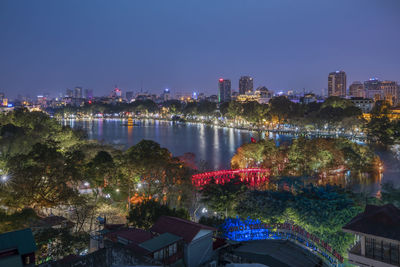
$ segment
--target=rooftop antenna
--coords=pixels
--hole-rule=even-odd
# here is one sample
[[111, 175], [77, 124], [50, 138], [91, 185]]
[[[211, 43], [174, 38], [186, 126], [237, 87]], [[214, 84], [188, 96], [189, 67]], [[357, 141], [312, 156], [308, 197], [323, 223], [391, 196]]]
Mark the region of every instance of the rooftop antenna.
[[141, 94], [143, 91], [143, 80], [141, 80]]

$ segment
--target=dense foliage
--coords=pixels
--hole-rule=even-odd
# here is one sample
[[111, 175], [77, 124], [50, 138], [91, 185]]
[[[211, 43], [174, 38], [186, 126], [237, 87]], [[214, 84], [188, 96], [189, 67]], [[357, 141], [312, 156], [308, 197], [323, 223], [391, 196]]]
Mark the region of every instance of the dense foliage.
[[98, 217], [107, 217], [108, 222], [124, 223], [130, 206], [133, 206], [129, 217], [134, 225], [135, 212], [141, 211], [142, 222], [149, 225], [161, 214], [168, 214], [187, 218], [187, 212], [193, 205], [193, 190], [190, 179], [192, 171], [189, 165], [172, 155], [169, 151], [153, 141], [145, 140], [125, 151], [84, 139], [82, 133], [63, 126], [56, 120], [43, 113], [18, 110], [0, 115], [0, 205], [5, 208], [1, 210], [0, 232], [9, 231], [32, 226], [45, 217], [54, 212], [63, 216], [74, 224], [68, 231], [37, 228], [34, 233], [40, 248], [38, 257], [39, 261], [56, 259], [68, 254], [80, 252], [88, 243], [84, 233], [88, 233], [95, 229]]
[[282, 175], [298, 176], [305, 175], [314, 175], [316, 174], [324, 176], [336, 173], [342, 173], [348, 170], [354, 173], [369, 172], [375, 171], [380, 162], [368, 146], [359, 145], [346, 139], [338, 138], [333, 139], [321, 138], [306, 139], [301, 137], [293, 140], [290, 144], [288, 143], [277, 146], [274, 140], [262, 140], [256, 143], [245, 144], [238, 148], [237, 152], [232, 159], [231, 164], [233, 169], [247, 168], [252, 167], [261, 167], [270, 169], [273, 175], [281, 176]]
[[150, 200], [144, 201], [138, 204], [133, 206], [129, 212], [128, 218], [128, 222], [133, 226], [139, 228], [147, 229], [151, 227], [161, 216], [170, 216], [177, 217], [185, 219], [189, 219], [188, 212], [184, 209], [180, 209], [170, 208], [170, 207], [152, 199]]
[[247, 193], [245, 198], [238, 203], [237, 213], [243, 218], [249, 217], [271, 223], [281, 223], [288, 221], [300, 226], [324, 240], [328, 241], [332, 247], [344, 254], [349, 245], [353, 242], [353, 236], [343, 232], [341, 228], [355, 216], [362, 211], [362, 207], [354, 200], [352, 194], [347, 193], [338, 188], [332, 187], [320, 187], [308, 186], [299, 190], [283, 191], [252, 191]]

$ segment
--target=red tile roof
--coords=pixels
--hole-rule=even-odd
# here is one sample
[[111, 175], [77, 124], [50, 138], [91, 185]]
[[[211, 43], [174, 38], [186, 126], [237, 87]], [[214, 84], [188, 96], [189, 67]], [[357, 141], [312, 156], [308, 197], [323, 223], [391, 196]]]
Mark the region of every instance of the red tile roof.
[[367, 205], [364, 212], [359, 214], [355, 217], [347, 224], [342, 228], [345, 230], [349, 230], [355, 232], [363, 233], [386, 238], [400, 241], [400, 209], [391, 204], [388, 204], [383, 206]]
[[173, 217], [167, 216], [163, 216], [158, 219], [156, 223], [152, 226], [151, 231], [161, 234], [168, 232], [169, 233], [182, 237], [186, 243], [192, 242], [193, 238], [198, 234], [200, 230], [206, 230], [217, 231], [217, 229], [190, 221], [184, 219]]

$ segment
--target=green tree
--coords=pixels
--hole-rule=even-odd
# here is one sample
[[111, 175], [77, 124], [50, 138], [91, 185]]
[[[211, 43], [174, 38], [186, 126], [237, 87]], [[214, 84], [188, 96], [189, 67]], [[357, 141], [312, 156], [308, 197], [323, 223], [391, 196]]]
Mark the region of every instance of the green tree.
[[127, 218], [129, 223], [133, 226], [139, 228], [148, 229], [157, 221], [159, 217], [164, 216], [170, 216], [182, 218], [187, 219], [189, 218], [188, 212], [183, 209], [172, 209], [167, 205], [162, 204], [157, 201], [152, 199], [152, 200], [145, 201], [137, 205], [132, 206], [130, 210]]
[[77, 181], [81, 180], [78, 157], [75, 153], [65, 156], [57, 150], [55, 146], [40, 144], [36, 144], [28, 154], [20, 154], [13, 157], [8, 160], [7, 165], [9, 179], [1, 188], [0, 194], [2, 203], [10, 207], [52, 207], [68, 203], [77, 193], [73, 186]]
[[215, 180], [211, 180], [209, 184], [205, 185], [201, 191], [201, 201], [210, 208], [214, 211], [225, 215], [225, 217], [232, 216], [235, 214], [235, 209], [244, 193], [248, 190], [248, 187], [241, 181], [239, 177], [235, 177], [235, 178], [223, 184], [216, 184]]

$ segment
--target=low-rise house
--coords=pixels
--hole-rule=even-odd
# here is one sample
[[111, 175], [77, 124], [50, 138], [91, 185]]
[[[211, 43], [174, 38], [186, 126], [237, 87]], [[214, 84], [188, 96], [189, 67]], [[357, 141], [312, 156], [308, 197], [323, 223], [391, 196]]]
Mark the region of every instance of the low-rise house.
[[26, 229], [0, 234], [0, 266], [20, 267], [25, 266], [35, 266], [35, 252], [37, 249], [33, 236], [31, 229], [29, 228]]
[[116, 244], [122, 245], [126, 248], [130, 249], [135, 254], [150, 259], [163, 265], [167, 265], [175, 263], [181, 260], [183, 256], [183, 241], [182, 237], [169, 233], [165, 233], [161, 234], [155, 233], [141, 229], [123, 227], [123, 225], [105, 225], [104, 229], [99, 231], [97, 236], [92, 236], [90, 252], [92, 252], [100, 249], [114, 246]]
[[357, 241], [354, 247], [351, 248], [348, 253], [350, 263], [359, 266], [380, 266], [385, 267], [396, 266], [400, 266], [400, 209], [391, 204], [388, 204], [383, 206], [367, 205], [364, 212], [356, 216], [347, 224], [343, 228], [344, 232], [355, 234]]
[[372, 109], [374, 106], [374, 101], [371, 99], [359, 97], [352, 97], [350, 101], [357, 107], [361, 109], [363, 113], [370, 113]]
[[189, 267], [202, 265], [212, 260], [213, 252], [213, 237], [217, 229], [180, 218], [165, 216], [161, 216], [150, 230], [155, 233], [162, 234], [168, 233], [182, 238], [184, 243], [183, 251], [184, 261], [185, 265]]

